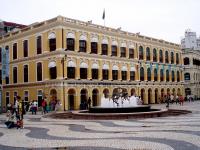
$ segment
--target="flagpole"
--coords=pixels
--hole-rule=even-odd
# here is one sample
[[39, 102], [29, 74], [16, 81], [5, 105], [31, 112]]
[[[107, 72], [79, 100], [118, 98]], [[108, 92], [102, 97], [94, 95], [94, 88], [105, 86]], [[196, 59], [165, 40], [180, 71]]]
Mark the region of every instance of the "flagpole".
[[105, 27], [105, 9], [104, 7], [102, 19], [104, 20], [104, 29]]

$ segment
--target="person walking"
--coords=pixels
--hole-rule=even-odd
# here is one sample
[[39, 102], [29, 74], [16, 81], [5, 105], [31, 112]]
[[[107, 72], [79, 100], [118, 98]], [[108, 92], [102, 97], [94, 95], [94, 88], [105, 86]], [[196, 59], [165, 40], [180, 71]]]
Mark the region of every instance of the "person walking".
[[181, 94], [179, 97], [180, 105], [183, 106], [184, 100], [183, 96]]
[[46, 111], [47, 103], [45, 99], [47, 98], [45, 96], [44, 99], [42, 101], [42, 114], [44, 114], [48, 111]]
[[91, 106], [91, 98], [89, 97], [87, 104], [88, 102], [88, 108], [92, 107]]
[[21, 129], [24, 128], [23, 120], [23, 116], [25, 111], [24, 109], [24, 105], [22, 101], [20, 96], [17, 96], [17, 100], [15, 100], [19, 102], [18, 105], [18, 109], [17, 113], [18, 111], [17, 118], [17, 124]]

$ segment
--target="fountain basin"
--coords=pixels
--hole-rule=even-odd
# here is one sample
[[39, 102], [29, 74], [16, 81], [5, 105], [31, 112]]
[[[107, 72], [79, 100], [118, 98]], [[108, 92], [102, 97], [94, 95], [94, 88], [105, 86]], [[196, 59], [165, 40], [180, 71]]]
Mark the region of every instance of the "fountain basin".
[[98, 106], [89, 108], [89, 113], [125, 113], [140, 112], [147, 112], [152, 111], [151, 108], [151, 106], [149, 105], [137, 105], [139, 106], [123, 107], [104, 107]]

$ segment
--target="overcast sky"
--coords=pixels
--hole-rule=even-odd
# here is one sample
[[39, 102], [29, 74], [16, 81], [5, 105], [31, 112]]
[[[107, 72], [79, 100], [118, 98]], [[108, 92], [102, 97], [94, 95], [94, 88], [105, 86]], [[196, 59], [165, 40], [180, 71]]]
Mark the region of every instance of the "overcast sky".
[[141, 35], [143, 35], [165, 40], [176, 43], [180, 43], [180, 39], [184, 36], [184, 31], [189, 28], [193, 31], [197, 32], [198, 37], [200, 34], [200, 0], [1, 0], [0, 17], [2, 20], [15, 22], [28, 25], [33, 23], [42, 21], [61, 15], [70, 18], [86, 21], [92, 20], [94, 24], [98, 24], [103, 25], [102, 14], [105, 7], [105, 24], [110, 27], [115, 28], [121, 27], [123, 31], [128, 31], [134, 33], [140, 32]]

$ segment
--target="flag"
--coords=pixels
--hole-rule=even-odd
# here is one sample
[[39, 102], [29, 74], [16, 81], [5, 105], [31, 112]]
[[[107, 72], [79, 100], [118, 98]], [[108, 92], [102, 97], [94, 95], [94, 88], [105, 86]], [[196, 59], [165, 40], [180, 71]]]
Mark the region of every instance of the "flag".
[[102, 19], [104, 20], [105, 18], [105, 10], [104, 8]]
[[171, 71], [171, 65], [169, 63], [168, 67], [168, 70]]
[[157, 72], [158, 71], [158, 67], [159, 67], [157, 62], [156, 67]]
[[164, 65], [162, 65], [162, 68], [164, 72]]
[[7, 49], [2, 48], [2, 79], [6, 79], [4, 78], [9, 76], [9, 50], [5, 50]]
[[152, 64], [150, 62], [150, 69], [152, 72]]

